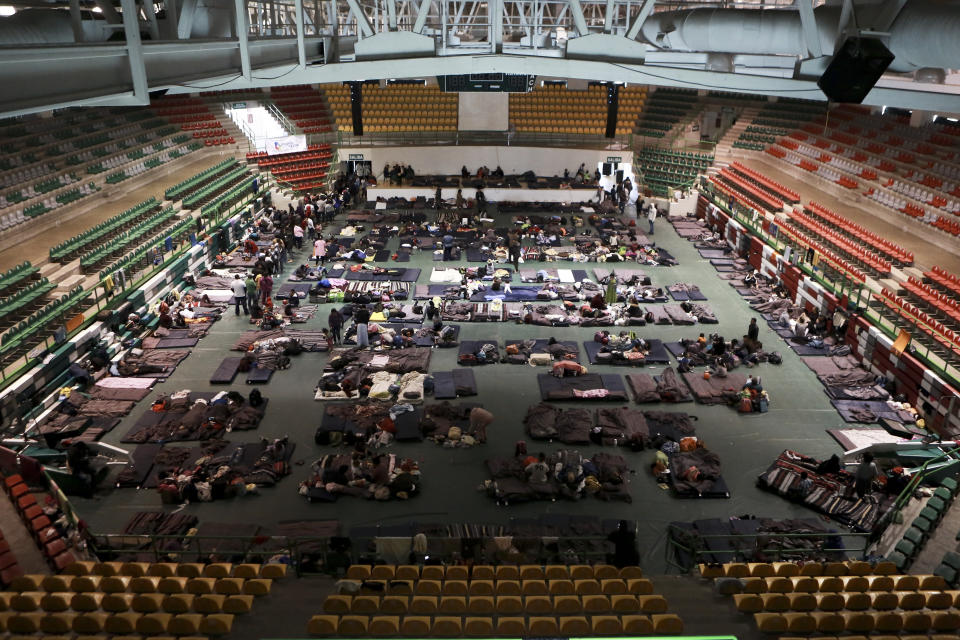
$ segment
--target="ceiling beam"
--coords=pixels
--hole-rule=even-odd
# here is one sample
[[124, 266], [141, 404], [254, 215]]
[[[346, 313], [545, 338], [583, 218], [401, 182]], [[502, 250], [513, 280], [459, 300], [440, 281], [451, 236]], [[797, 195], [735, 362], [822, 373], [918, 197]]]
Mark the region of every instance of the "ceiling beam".
[[578, 35], [585, 36], [589, 34], [589, 32], [584, 15], [580, 0], [567, 0], [567, 4]]
[[236, 25], [237, 39], [240, 53], [241, 71], [242, 77], [250, 82], [252, 73], [249, 48], [249, 23], [246, 0], [235, 0], [234, 7]]
[[179, 20], [177, 24], [177, 37], [180, 39], [189, 39], [191, 36], [193, 23], [197, 7], [198, 0], [182, 0], [180, 7], [180, 13]]
[[813, 0], [794, 0], [799, 14], [808, 52], [812, 58], [819, 58], [823, 56], [823, 53], [813, 8]]
[[419, 34], [423, 32], [431, 5], [432, 0], [421, 0], [417, 12], [417, 16], [413, 28], [413, 32]]
[[136, 0], [121, 0], [122, 17], [134, 99], [141, 104], [148, 104], [150, 101], [143, 49], [140, 33], [139, 13], [136, 7]]
[[350, 9], [350, 13], [356, 18], [358, 29], [364, 38], [374, 36], [375, 32], [357, 0], [347, 0], [347, 3]]
[[656, 0], [644, 0], [637, 15], [625, 36], [632, 41], [636, 39], [644, 23], [652, 12], [655, 6]]

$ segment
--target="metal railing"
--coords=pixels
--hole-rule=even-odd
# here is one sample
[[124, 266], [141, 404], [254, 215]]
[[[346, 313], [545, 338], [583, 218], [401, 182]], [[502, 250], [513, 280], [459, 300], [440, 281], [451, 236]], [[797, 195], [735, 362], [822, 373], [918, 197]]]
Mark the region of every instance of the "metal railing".
[[628, 149], [633, 145], [645, 140], [651, 141], [656, 140], [632, 134], [613, 138], [594, 135], [500, 131], [451, 131], [435, 132], [425, 131], [368, 133], [361, 136], [355, 136], [348, 132], [337, 131], [321, 134], [308, 134], [309, 144], [334, 144], [342, 146], [478, 146], [516, 146], [561, 147], [620, 150]]
[[[796, 266], [828, 291], [839, 297], [846, 296], [850, 304], [875, 327], [891, 339], [896, 339], [901, 328], [911, 334], [910, 353], [928, 367], [951, 384], [960, 386], [960, 370], [957, 365], [940, 356], [932, 349], [921, 342], [927, 334], [914, 322], [911, 326], [899, 315], [896, 322], [884, 318], [878, 309], [870, 304], [875, 301], [873, 292], [862, 283], [856, 282], [822, 262], [815, 267], [801, 260]], [[780, 253], [789, 245], [801, 259], [803, 252], [788, 238], [774, 236], [764, 231], [759, 223], [753, 220], [753, 212], [734, 201], [732, 203], [705, 178], [700, 178], [700, 192], [709, 198], [714, 205], [732, 215], [735, 220]]]
[[[376, 553], [378, 536], [330, 536], [300, 537], [263, 535], [241, 536], [211, 536], [144, 534], [91, 534], [90, 549], [103, 561], [133, 552], [142, 558], [147, 557], [156, 562], [170, 561], [185, 562], [264, 562], [275, 556], [287, 556], [297, 575], [317, 573], [336, 573], [337, 568], [345, 568], [350, 564], [390, 561]], [[577, 563], [581, 564], [606, 563], [614, 548], [605, 536], [563, 536], [551, 538], [515, 535], [512, 542], [525, 564]], [[463, 559], [459, 550], [466, 544], [480, 547], [474, 560], [482, 564], [517, 564], [521, 558], [506, 553], [501, 557], [493, 537], [458, 537], [427, 534], [429, 559], [452, 564]], [[398, 536], [382, 536], [387, 540]]]
[[[708, 562], [762, 561], [767, 562], [823, 559], [840, 555], [847, 558], [851, 553], [860, 559], [865, 557], [870, 538], [870, 533], [836, 532], [796, 533], [760, 532], [748, 534], [693, 534], [688, 530], [668, 525], [665, 562], [668, 566], [687, 573], [703, 561], [703, 556], [714, 556]], [[730, 548], [705, 548], [705, 544], [697, 545], [681, 543], [678, 536], [703, 543], [708, 540], [729, 541]], [[791, 541], [806, 542], [809, 546], [788, 546]], [[846, 547], [844, 541], [858, 541], [857, 547]], [[684, 554], [687, 562], [681, 564]]]

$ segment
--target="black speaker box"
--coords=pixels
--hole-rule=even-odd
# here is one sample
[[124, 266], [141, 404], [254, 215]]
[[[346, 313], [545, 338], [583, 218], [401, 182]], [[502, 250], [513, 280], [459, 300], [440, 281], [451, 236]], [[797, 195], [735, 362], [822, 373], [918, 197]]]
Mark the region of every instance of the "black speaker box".
[[861, 103], [894, 59], [894, 56], [878, 38], [850, 37], [842, 45], [817, 83], [819, 87], [830, 101], [844, 103]]

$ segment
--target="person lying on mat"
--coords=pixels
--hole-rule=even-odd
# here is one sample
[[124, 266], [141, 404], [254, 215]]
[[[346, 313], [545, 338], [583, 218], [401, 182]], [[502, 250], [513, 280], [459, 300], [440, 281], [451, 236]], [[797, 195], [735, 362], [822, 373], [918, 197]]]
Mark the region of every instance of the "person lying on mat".
[[579, 363], [569, 360], [561, 360], [554, 363], [552, 369], [552, 374], [556, 377], [573, 377], [586, 374], [587, 372], [587, 368]]

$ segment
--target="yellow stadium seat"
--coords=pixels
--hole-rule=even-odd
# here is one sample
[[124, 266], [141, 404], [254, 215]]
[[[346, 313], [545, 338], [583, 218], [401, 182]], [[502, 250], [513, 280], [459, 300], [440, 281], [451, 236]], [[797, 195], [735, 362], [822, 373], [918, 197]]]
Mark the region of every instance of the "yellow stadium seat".
[[600, 579], [601, 592], [606, 595], [618, 595], [627, 593], [627, 589], [626, 582], [621, 579], [618, 578], [614, 579]]
[[960, 615], [955, 611], [934, 611], [932, 614], [932, 629], [937, 632], [956, 632], [960, 627]]
[[895, 592], [898, 598], [898, 607], [906, 611], [910, 611], [922, 609], [925, 607], [926, 599], [922, 593], [916, 592]]
[[272, 580], [261, 578], [255, 578], [242, 581], [242, 590], [243, 594], [259, 597], [269, 595], [272, 588]]
[[121, 568], [123, 563], [117, 562], [101, 562], [95, 564], [92, 569], [92, 573], [102, 576], [115, 576], [121, 574]]
[[201, 622], [201, 634], [211, 636], [219, 636], [229, 634], [232, 628], [234, 616], [227, 614], [210, 614], [205, 616]]
[[73, 619], [72, 626], [74, 632], [80, 634], [97, 634], [102, 633], [105, 629], [106, 623], [111, 614], [99, 612], [88, 612], [80, 613]]
[[313, 615], [308, 623], [308, 633], [315, 636], [325, 636], [334, 635], [337, 631], [339, 620], [338, 616], [332, 615]]
[[492, 565], [474, 565], [471, 569], [471, 579], [475, 581], [478, 580], [494, 580], [496, 575]]
[[592, 580], [594, 576], [593, 568], [589, 565], [570, 565], [569, 568], [570, 578], [574, 580]]
[[491, 637], [495, 634], [493, 621], [493, 617], [473, 616], [469, 616], [464, 619], [463, 631], [466, 636], [473, 637]]
[[627, 566], [620, 569], [619, 572], [618, 577], [627, 581], [635, 579], [639, 579], [643, 578], [643, 572], [641, 568], [637, 566]]
[[466, 580], [445, 580], [442, 584], [442, 588], [441, 592], [443, 595], [460, 596], [464, 596], [468, 594], [468, 584]]
[[380, 606], [379, 611], [384, 614], [395, 615], [402, 615], [407, 613], [409, 609], [409, 596], [403, 595], [386, 595], [380, 602]]
[[142, 614], [131, 612], [124, 612], [120, 613], [115, 613], [108, 618], [104, 626], [104, 630], [109, 633], [119, 635], [128, 635], [136, 632], [136, 625]]
[[579, 597], [571, 595], [561, 595], [557, 596], [553, 596], [553, 604], [555, 613], [563, 615], [564, 614], [569, 615], [582, 613], [583, 609], [581, 601]]
[[230, 576], [232, 572], [233, 566], [231, 563], [212, 563], [204, 566], [203, 573], [204, 577], [217, 579], [222, 578], [226, 578]]
[[521, 587], [521, 583], [517, 580], [497, 580], [495, 584], [495, 594], [499, 596], [504, 595], [515, 595], [519, 596], [522, 592]]
[[431, 629], [431, 636], [435, 637], [446, 638], [459, 637], [462, 633], [462, 619], [458, 616], [435, 616]]
[[757, 613], [764, 610], [764, 601], [760, 594], [734, 594], [734, 602], [737, 610], [743, 613]]
[[25, 574], [14, 578], [8, 587], [9, 591], [20, 592], [34, 592], [42, 590], [43, 581], [47, 576], [40, 574]]
[[70, 635], [72, 630], [72, 624], [73, 620], [77, 615], [69, 612], [49, 612], [40, 619], [40, 628], [45, 640], [50, 640], [51, 634], [57, 634]]
[[438, 596], [414, 596], [410, 603], [410, 613], [418, 615], [434, 615], [438, 610]]
[[822, 611], [839, 611], [844, 609], [845, 602], [843, 596], [837, 593], [824, 593], [822, 594], [816, 594], [817, 608]]
[[868, 579], [860, 574], [856, 576], [848, 576], [841, 578], [843, 585], [843, 591], [848, 592], [865, 592], [870, 588], [870, 583]]
[[809, 593], [792, 593], [788, 595], [789, 603], [789, 608], [793, 611], [801, 611], [805, 612], [814, 611], [817, 607], [817, 601], [814, 595]]
[[469, 567], [461, 565], [455, 565], [446, 567], [446, 572], [445, 579], [449, 581], [453, 580], [462, 581], [467, 581], [469, 578]]
[[933, 622], [931, 615], [925, 611], [913, 611], [907, 612], [903, 615], [903, 625], [902, 630], [908, 632], [926, 632], [931, 629]]
[[162, 594], [170, 594], [183, 593], [186, 589], [188, 578], [175, 576], [169, 576], [165, 577], [160, 577], [156, 585], [156, 591]]
[[817, 578], [818, 586], [818, 590], [820, 593], [833, 592], [839, 592], [843, 591], [843, 582], [839, 577], [823, 576]]
[[582, 580], [574, 580], [574, 584], [577, 594], [582, 596], [587, 595], [599, 595], [601, 592], [599, 580], [591, 579], [586, 579]]
[[191, 594], [169, 594], [163, 597], [162, 606], [164, 611], [174, 614], [183, 614], [190, 613], [193, 609], [193, 605], [195, 596]]
[[893, 611], [891, 612], [875, 612], [871, 614], [874, 620], [874, 631], [881, 632], [891, 632], [896, 633], [903, 629], [903, 616], [898, 612]]
[[790, 608], [790, 602], [787, 594], [779, 593], [765, 593], [760, 596], [763, 603], [763, 610], [771, 612], [787, 612]]
[[545, 580], [544, 568], [539, 565], [521, 565], [518, 567], [519, 573], [519, 580]]
[[521, 580], [521, 595], [525, 596], [542, 595], [548, 595], [548, 590], [545, 580], [539, 579]]
[[500, 637], [521, 637], [527, 635], [527, 630], [526, 619], [522, 617], [510, 616], [498, 616], [497, 621], [496, 635]]
[[[184, 613], [173, 616], [168, 625], [168, 632], [173, 635], [178, 636], [195, 635], [199, 635], [203, 616], [199, 614], [191, 613]], [[311, 628], [308, 622], [308, 630]]]
[[113, 613], [123, 613], [129, 611], [131, 607], [133, 598], [133, 594], [121, 593], [109, 593], [103, 595], [101, 602], [101, 606], [103, 610]]
[[515, 596], [498, 596], [495, 598], [496, 610], [498, 615], [511, 615], [523, 613], [523, 602], [519, 595]]
[[267, 579], [276, 580], [284, 578], [286, 576], [287, 568], [287, 564], [275, 563], [270, 564], [262, 564], [260, 570], [260, 577]]
[[75, 576], [71, 579], [69, 590], [76, 592], [98, 592], [101, 577], [96, 575], [82, 575], [80, 576]]
[[373, 636], [377, 637], [388, 636], [395, 636], [399, 635], [400, 629], [400, 616], [379, 615], [371, 617], [369, 628], [369, 633]]
[[196, 594], [194, 601], [194, 611], [198, 613], [209, 614], [216, 614], [222, 612], [226, 596], [221, 594]]
[[370, 577], [371, 568], [370, 565], [351, 565], [347, 571], [346, 578], [353, 580], [363, 580]]
[[649, 579], [643, 578], [630, 578], [626, 580], [628, 592], [635, 595], [649, 595], [653, 593], [653, 584]]
[[893, 591], [895, 588], [895, 581], [891, 576], [885, 575], [873, 575], [867, 576], [870, 591]]
[[753, 577], [773, 577], [777, 575], [776, 571], [773, 565], [769, 563], [748, 563], [749, 575]]
[[370, 577], [374, 579], [382, 579], [389, 580], [394, 578], [396, 570], [395, 565], [374, 565], [371, 570]]
[[140, 617], [137, 621], [136, 628], [137, 632], [146, 635], [158, 635], [169, 632], [169, 626], [173, 616], [167, 613], [158, 612], [146, 614]]
[[663, 596], [654, 594], [655, 595], [640, 596], [638, 599], [641, 610], [645, 613], [664, 613], [667, 609], [667, 601]]
[[544, 569], [544, 578], [549, 581], [556, 580], [569, 580], [570, 576], [569, 569], [564, 565], [546, 565]]
[[513, 581], [517, 581], [520, 579], [519, 568], [515, 565], [499, 565], [495, 567], [496, 581], [504, 581], [508, 580]]
[[350, 613], [355, 614], [361, 614], [372, 615], [379, 612], [380, 598], [377, 596], [363, 595], [353, 596], [351, 603]]
[[553, 604], [549, 596], [535, 595], [533, 596], [528, 596], [524, 598], [524, 611], [528, 616], [533, 615], [549, 615], [553, 613]]
[[838, 630], [832, 628], [823, 630], [833, 631], [838, 633], [842, 631], [857, 633], [868, 633], [872, 631], [874, 627], [874, 619], [871, 613], [850, 611], [838, 614], [842, 620], [842, 627]]
[[841, 633], [845, 627], [846, 621], [842, 613], [818, 611], [810, 614], [816, 622], [818, 632], [823, 633]]
[[328, 595], [324, 601], [323, 608], [325, 613], [339, 615], [349, 613], [352, 603], [352, 596], [342, 595]]
[[214, 593], [214, 588], [216, 583], [216, 579], [206, 577], [188, 579], [186, 586], [186, 592], [197, 595]]
[[136, 594], [131, 601], [131, 608], [134, 612], [143, 613], [153, 613], [161, 610], [164, 595], [155, 593], [147, 594]]
[[651, 616], [651, 619], [655, 633], [666, 635], [679, 635], [683, 633], [684, 626], [681, 618], [675, 614], [658, 614]]
[[443, 614], [452, 615], [460, 615], [466, 613], [467, 609], [467, 601], [465, 596], [442, 596], [439, 601], [438, 611]]
[[556, 618], [549, 616], [533, 616], [528, 618], [528, 635], [536, 637], [558, 637], [559, 631]]
[[101, 604], [104, 594], [100, 593], [74, 593], [71, 598], [70, 603], [70, 609], [79, 612], [85, 612], [96, 611], [100, 609]]
[[816, 619], [811, 614], [804, 612], [787, 612], [783, 614], [787, 624], [787, 629], [789, 633], [808, 634], [816, 632], [817, 623]]
[[163, 578], [176, 576], [177, 567], [177, 563], [151, 563], [147, 568], [146, 575], [159, 577]]
[[204, 568], [203, 563], [178, 563], [176, 569], [176, 575], [181, 577], [192, 578], [197, 578], [202, 576]]
[[139, 562], [125, 562], [120, 565], [119, 574], [134, 577], [138, 577], [147, 575], [151, 563]]
[[72, 576], [50, 575], [44, 577], [40, 586], [40, 590], [48, 592], [65, 592], [71, 589]]
[[406, 637], [421, 638], [428, 636], [430, 632], [431, 618], [427, 616], [405, 616], [402, 620], [400, 634]]
[[799, 566], [799, 575], [815, 577], [823, 575], [823, 566], [821, 563], [813, 562], [807, 562]]
[[795, 576], [789, 579], [795, 593], [815, 593], [820, 590], [820, 583], [817, 582], [816, 578], [812, 578], [808, 576]]
[[[442, 583], [440, 580], [422, 579], [415, 583], [415, 594], [422, 595], [439, 596], [442, 591]], [[424, 567], [425, 569], [429, 567]]]
[[775, 634], [784, 634], [787, 630], [787, 624], [783, 614], [779, 613], [762, 612], [754, 614], [754, 619], [758, 628], [761, 632]]
[[491, 596], [495, 594], [494, 581], [487, 579], [474, 579], [469, 582], [468, 594], [471, 596]]
[[871, 607], [871, 601], [870, 596], [866, 593], [855, 592], [853, 593], [847, 593], [843, 594], [844, 600], [844, 609], [851, 611], [865, 611]]

